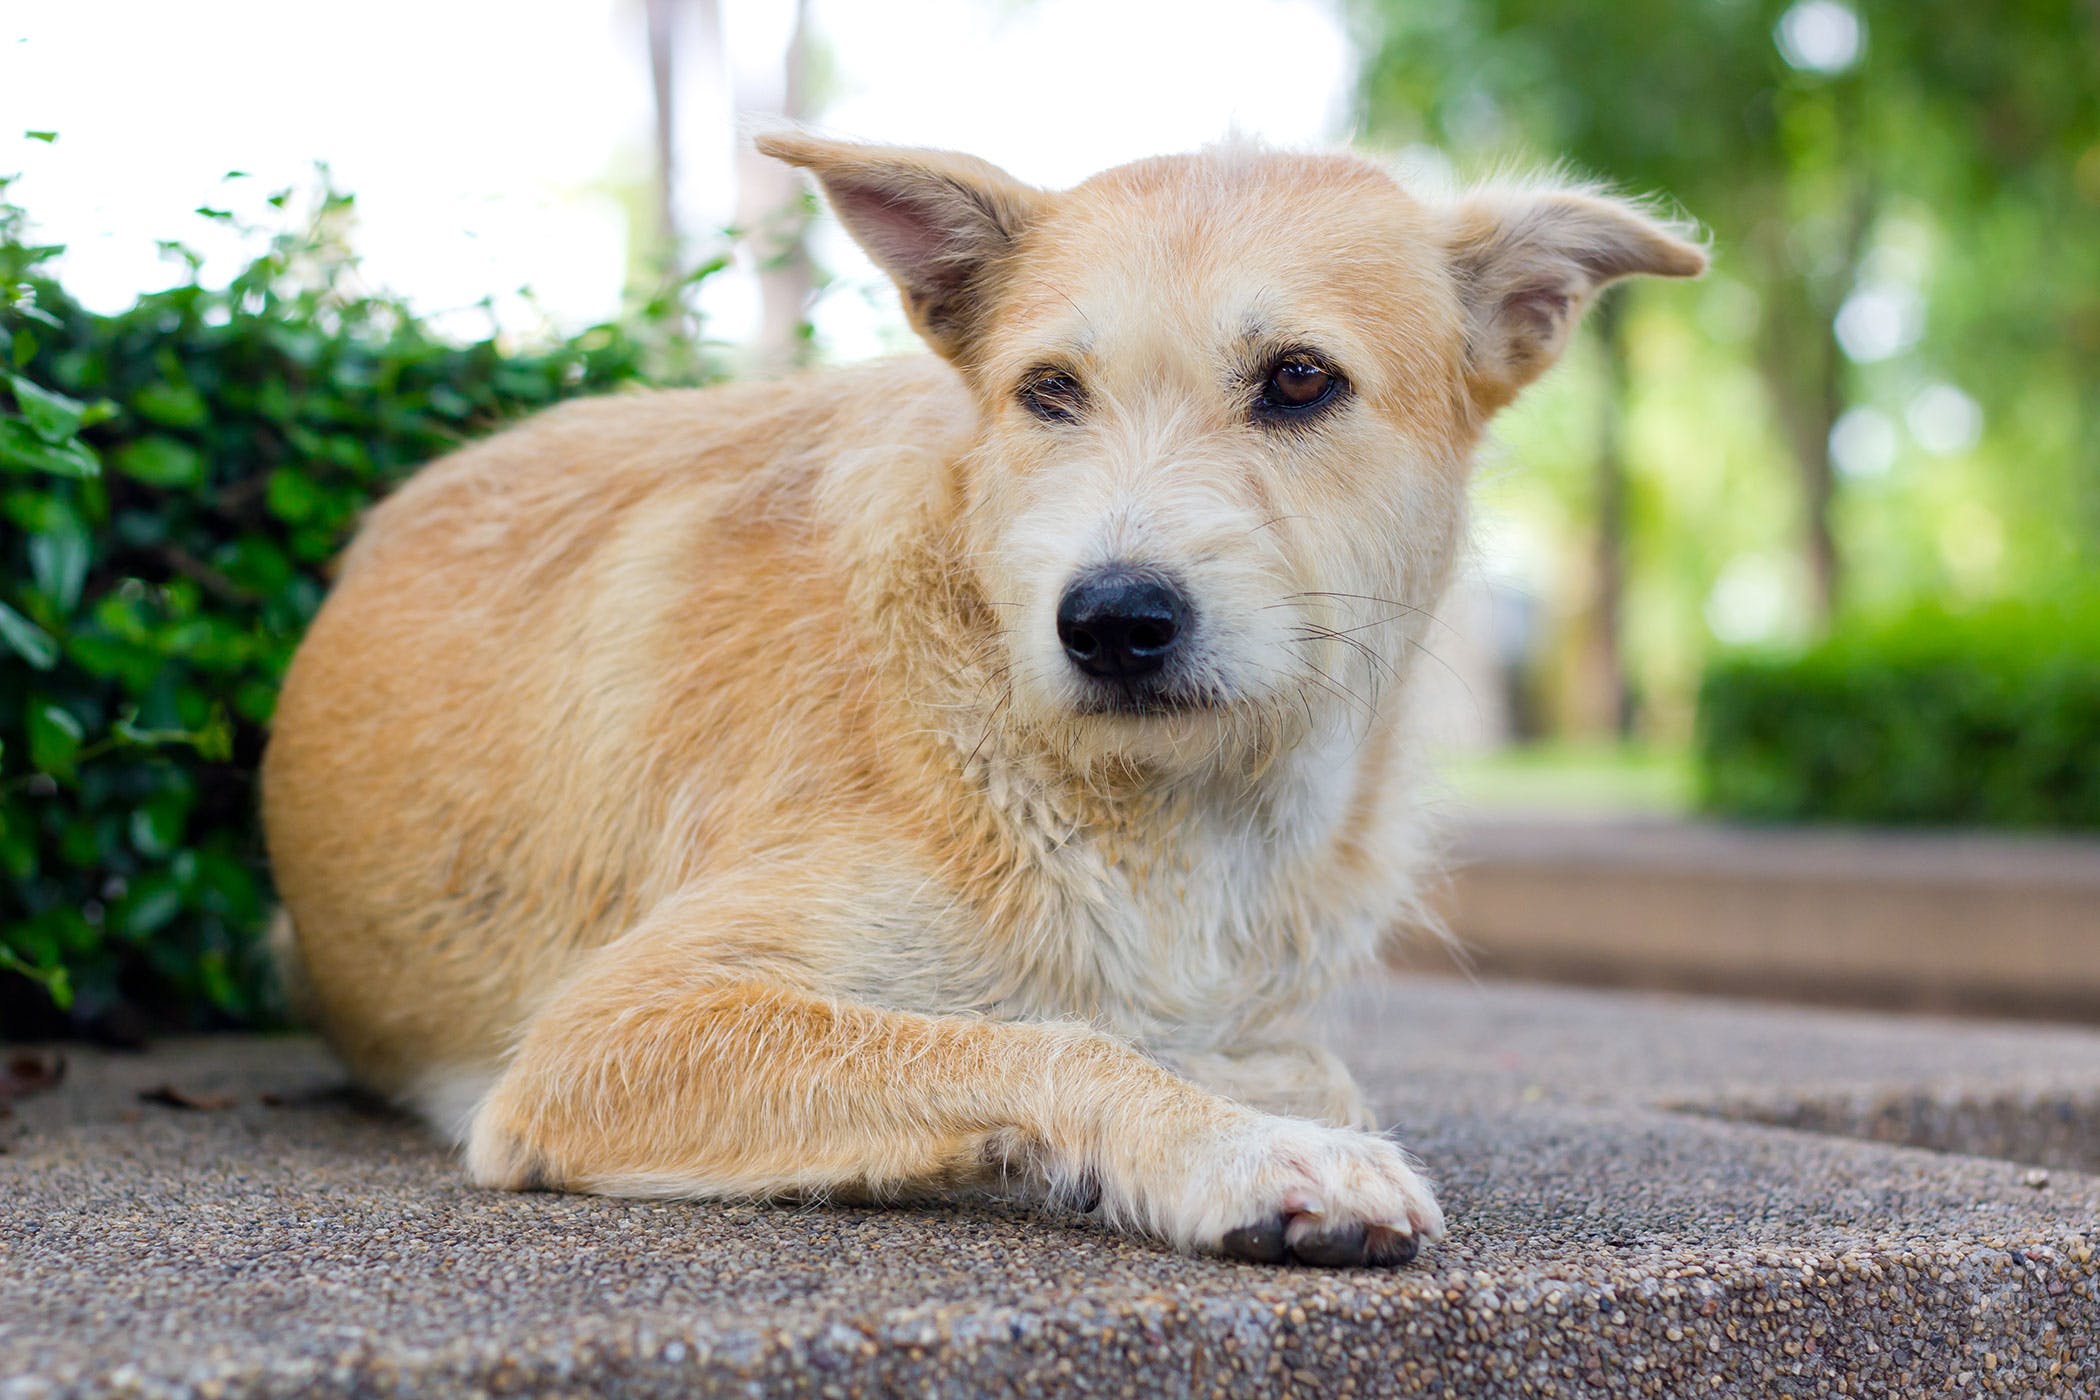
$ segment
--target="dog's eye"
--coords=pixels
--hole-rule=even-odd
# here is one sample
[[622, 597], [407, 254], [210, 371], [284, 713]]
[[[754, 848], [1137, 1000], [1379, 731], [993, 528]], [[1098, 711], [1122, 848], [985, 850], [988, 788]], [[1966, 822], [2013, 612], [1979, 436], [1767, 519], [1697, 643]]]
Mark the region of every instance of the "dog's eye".
[[1075, 377], [1060, 371], [1044, 370], [1033, 374], [1022, 383], [1017, 395], [1023, 405], [1038, 418], [1054, 422], [1075, 422], [1084, 406], [1084, 392]]
[[1340, 375], [1308, 354], [1293, 354], [1283, 358], [1272, 369], [1261, 391], [1260, 407], [1267, 412], [1286, 415], [1306, 412], [1332, 400], [1342, 387], [1343, 382]]

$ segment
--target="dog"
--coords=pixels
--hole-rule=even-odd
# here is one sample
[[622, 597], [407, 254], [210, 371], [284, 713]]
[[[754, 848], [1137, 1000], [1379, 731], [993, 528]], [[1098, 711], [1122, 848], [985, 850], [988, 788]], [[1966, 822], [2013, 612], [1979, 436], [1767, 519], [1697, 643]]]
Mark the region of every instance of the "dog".
[[1113, 1227], [1193, 1252], [1340, 1267], [1404, 1263], [1445, 1228], [1433, 1191], [1332, 1054], [1302, 1038], [1306, 1008], [1374, 963], [1388, 931], [1414, 917], [1429, 846], [1399, 701], [1463, 538], [1469, 460], [1489, 418], [1554, 361], [1593, 294], [1628, 275], [1696, 276], [1706, 255], [1673, 224], [1593, 189], [1511, 185], [1419, 200], [1369, 158], [1231, 146], [1123, 165], [1059, 193], [1031, 187], [978, 158], [780, 132], [762, 150], [811, 173], [838, 217], [891, 279], [932, 355], [698, 390], [610, 396], [561, 405], [424, 469], [371, 513], [286, 677], [262, 776], [267, 840], [287, 919], [281, 942], [313, 1017], [356, 1076], [453, 1137], [476, 1184], [653, 1197], [887, 1200], [926, 1193], [1004, 1191], [1094, 1209]]

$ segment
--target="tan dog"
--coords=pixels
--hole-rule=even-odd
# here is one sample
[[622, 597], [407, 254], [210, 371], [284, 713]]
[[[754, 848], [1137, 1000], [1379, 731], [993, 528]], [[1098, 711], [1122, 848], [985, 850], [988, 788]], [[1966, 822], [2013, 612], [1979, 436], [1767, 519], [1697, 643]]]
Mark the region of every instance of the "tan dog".
[[313, 1012], [356, 1073], [462, 1139], [477, 1183], [657, 1196], [862, 1196], [1001, 1185], [1094, 1201], [1111, 1222], [1195, 1250], [1328, 1264], [1401, 1262], [1442, 1231], [1439, 1206], [1332, 1055], [1293, 1038], [1292, 1014], [1373, 960], [1383, 933], [1411, 913], [1424, 848], [1394, 703], [1461, 538], [1469, 455], [1486, 419], [1555, 358], [1590, 295], [1625, 274], [1696, 275], [1703, 254], [1641, 212], [1586, 192], [1505, 188], [1430, 207], [1364, 159], [1234, 149], [1140, 162], [1050, 194], [965, 156], [772, 135], [763, 149], [814, 172], [839, 216], [897, 282], [916, 327], [940, 356], [769, 382], [575, 402], [431, 466], [373, 513], [286, 681], [264, 777], [268, 836]]

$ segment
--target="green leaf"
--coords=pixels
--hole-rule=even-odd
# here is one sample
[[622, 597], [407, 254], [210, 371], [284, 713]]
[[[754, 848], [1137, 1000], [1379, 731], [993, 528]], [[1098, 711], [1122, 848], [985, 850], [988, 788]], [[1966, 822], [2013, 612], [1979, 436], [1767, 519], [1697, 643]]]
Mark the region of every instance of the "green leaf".
[[233, 730], [228, 708], [224, 703], [215, 703], [207, 723], [192, 736], [192, 742], [200, 758], [207, 762], [222, 763], [231, 761], [233, 754]]
[[91, 450], [76, 440], [55, 444], [46, 440], [21, 418], [9, 416], [0, 419], [0, 466], [15, 471], [34, 471], [77, 480], [91, 479], [100, 474], [99, 461]]
[[[36, 873], [38, 868], [37, 838], [40, 834], [31, 822], [22, 820], [19, 815], [11, 820], [8, 806], [0, 801], [0, 869], [20, 887]], [[0, 744], [0, 755], [4, 755], [5, 746]]]
[[59, 134], [53, 130], [28, 130], [23, 133], [26, 138], [47, 144], [55, 143]]
[[322, 492], [312, 480], [295, 468], [283, 467], [270, 474], [266, 489], [266, 501], [272, 514], [289, 523], [297, 524], [311, 520], [324, 503]]
[[206, 464], [202, 454], [187, 444], [165, 436], [153, 435], [128, 443], [115, 454], [114, 464], [118, 470], [145, 483], [166, 488], [184, 488], [198, 486], [205, 478]]
[[132, 810], [130, 824], [132, 846], [144, 857], [156, 860], [166, 858], [178, 848], [186, 827], [187, 804], [178, 799], [164, 798]]
[[182, 891], [167, 876], [153, 876], [136, 882], [115, 913], [115, 919], [132, 939], [143, 940], [160, 931], [180, 913], [183, 903]]
[[0, 636], [16, 654], [37, 670], [49, 671], [55, 665], [58, 657], [58, 645], [52, 637], [33, 622], [5, 604], [0, 602]]
[[45, 442], [55, 446], [64, 444], [80, 430], [87, 407], [78, 401], [45, 388], [20, 375], [8, 374], [5, 377], [32, 432]]
[[28, 726], [31, 764], [34, 769], [61, 778], [71, 778], [84, 740], [84, 730], [78, 719], [62, 706], [51, 702], [39, 702], [31, 706]]
[[90, 542], [85, 529], [74, 522], [68, 527], [33, 536], [27, 546], [33, 579], [59, 613], [70, 613], [79, 601], [90, 558]]
[[203, 426], [209, 419], [209, 408], [201, 394], [187, 384], [158, 382], [143, 386], [131, 396], [130, 407], [141, 416], [164, 427], [187, 429]]
[[40, 984], [55, 1006], [63, 1012], [71, 1007], [73, 996], [67, 968], [62, 965], [45, 967], [26, 961], [4, 946], [0, 946], [0, 969], [12, 972]]

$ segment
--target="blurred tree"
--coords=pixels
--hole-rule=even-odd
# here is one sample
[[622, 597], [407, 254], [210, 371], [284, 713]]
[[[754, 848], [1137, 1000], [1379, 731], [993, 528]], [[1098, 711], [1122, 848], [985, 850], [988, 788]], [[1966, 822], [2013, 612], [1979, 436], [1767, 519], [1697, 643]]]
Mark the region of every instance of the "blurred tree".
[[741, 125], [753, 117], [801, 122], [813, 115], [812, 36], [808, 0], [791, 0], [791, 21], [777, 69], [771, 73], [733, 60], [723, 0], [644, 0], [643, 16], [652, 83], [656, 233], [650, 274], [675, 283], [692, 254], [682, 219], [680, 113], [685, 97], [715, 98], [732, 151], [735, 190], [728, 234], [747, 251], [760, 294], [760, 318], [749, 347], [752, 367], [764, 372], [791, 367], [808, 358], [807, 309], [816, 278], [804, 239], [812, 209], [802, 183], [790, 168], [757, 154]]
[[651, 79], [654, 198], [657, 226], [654, 231], [660, 273], [674, 270], [683, 239], [676, 203], [677, 176], [676, 113], [676, 58], [679, 0], [645, 0], [646, 38]]
[[[1571, 7], [1548, 0], [1470, 0], [1432, 8], [1395, 0], [1366, 0], [1377, 27], [1363, 86], [1372, 131], [1529, 161], [1547, 152], [1634, 186], [1665, 191], [1725, 235], [1721, 255], [1741, 263], [1768, 298], [1757, 357], [1801, 476], [1809, 557], [1820, 599], [1827, 606], [1836, 593], [1838, 566], [1829, 520], [1832, 480], [1828, 436], [1844, 404], [1835, 316], [1856, 275], [1872, 210], [1872, 189], [1849, 148], [1859, 81], [1856, 41], [1849, 55], [1834, 35], [1794, 67], [1775, 40], [1776, 7], [1767, 0], [1724, 0], [1688, 5], [1666, 0], [1627, 0], [1609, 7]], [[1836, 0], [1807, 0], [1847, 16]]]
[[1592, 564], [1595, 580], [1591, 688], [1598, 694], [1612, 731], [1621, 739], [1631, 737], [1636, 724], [1635, 691], [1626, 664], [1622, 633], [1627, 549], [1628, 488], [1623, 404], [1626, 391], [1626, 336], [1622, 304], [1609, 297], [1597, 307], [1593, 317], [1602, 353], [1600, 424], [1595, 473], [1596, 517]]
[[[1987, 517], [2036, 540], [2025, 583], [2091, 564], [2100, 542], [2100, 415], [2093, 404], [2100, 336], [2100, 7], [2089, 0], [2018, 0], [1982, 7], [1945, 0], [1699, 0], [1628, 0], [1603, 8], [1534, 0], [1351, 0], [1364, 29], [1361, 99], [1368, 130], [1389, 139], [1429, 142], [1475, 159], [1569, 158], [1583, 169], [1677, 198], [1713, 230], [1721, 267], [1756, 293], [1756, 330], [1735, 353], [1754, 366], [1798, 485], [1807, 571], [1826, 614], [1847, 588], [1841, 538], [1888, 564], [1923, 538], [1926, 553], [1895, 567], [1915, 589], [1939, 583], [1933, 535], [1962, 548], [1959, 521], [1922, 519], [1965, 493], [1994, 500]], [[1923, 453], [1959, 460], [1974, 445], [1976, 416], [1990, 425], [1997, 480], [1947, 482], [1960, 463], [1935, 463], [1908, 510], [1844, 510], [1832, 447], [1849, 409], [1866, 398], [1896, 401]], [[1613, 650], [1623, 482], [1615, 406], [1597, 434], [1597, 637]], [[1603, 394], [1629, 381], [1622, 319], [1602, 322]]]
[[1955, 383], [1976, 396], [1992, 440], [1966, 487], [2018, 546], [2011, 568], [2017, 588], [2042, 591], [2100, 568], [2100, 5], [2088, 0], [2012, 0], [1980, 8], [1938, 0], [1908, 6], [1884, 0], [1871, 8], [1872, 147], [1893, 208], [1925, 234], [1924, 314], [1916, 366], [1892, 366], [1887, 389], [1931, 435], [1934, 384]]
[[[814, 271], [805, 238], [813, 209], [797, 171], [760, 153], [739, 132], [737, 160], [738, 200], [736, 227], [752, 259], [760, 290], [760, 320], [751, 349], [756, 370], [775, 371], [803, 363], [809, 355], [808, 306], [814, 287]], [[777, 81], [761, 86], [739, 83], [735, 102], [740, 114], [774, 116], [799, 123], [812, 115], [810, 0], [793, 0], [793, 19]]]

